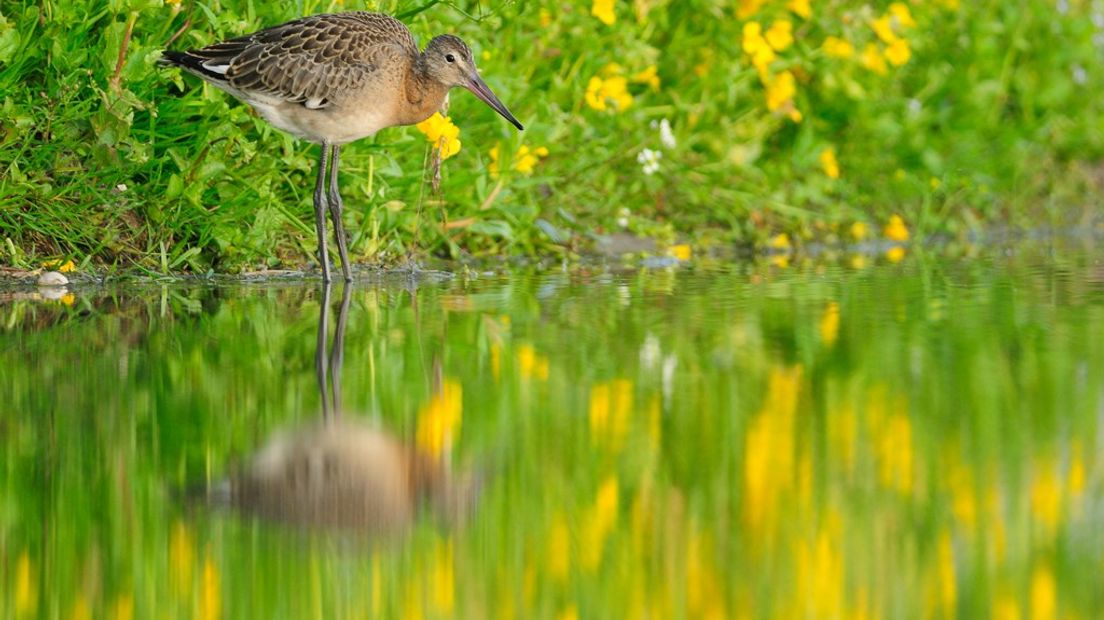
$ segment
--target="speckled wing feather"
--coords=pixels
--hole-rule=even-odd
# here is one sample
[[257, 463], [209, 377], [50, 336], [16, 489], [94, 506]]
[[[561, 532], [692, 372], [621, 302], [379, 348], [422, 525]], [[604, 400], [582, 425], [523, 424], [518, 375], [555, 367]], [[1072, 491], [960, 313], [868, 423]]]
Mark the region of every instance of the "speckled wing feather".
[[248, 35], [169, 57], [169, 61], [187, 68], [213, 82], [222, 83], [245, 95], [266, 96], [315, 108], [325, 108], [333, 97], [357, 91], [377, 76], [378, 69], [388, 55], [418, 55], [416, 43], [406, 26], [390, 16], [366, 12], [347, 12], [336, 14], [323, 14], [301, 18]]

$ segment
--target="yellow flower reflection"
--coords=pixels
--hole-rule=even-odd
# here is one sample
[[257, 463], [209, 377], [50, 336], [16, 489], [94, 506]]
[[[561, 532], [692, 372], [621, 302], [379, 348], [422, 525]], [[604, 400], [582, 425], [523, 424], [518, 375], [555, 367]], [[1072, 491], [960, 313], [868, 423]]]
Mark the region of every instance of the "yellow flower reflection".
[[209, 552], [205, 558], [202, 575], [198, 616], [202, 620], [216, 620], [221, 617], [221, 589], [219, 572]]
[[598, 491], [594, 506], [589, 510], [583, 524], [582, 541], [580, 548], [580, 563], [582, 568], [589, 572], [595, 571], [601, 563], [605, 543], [608, 536], [613, 530], [617, 522], [618, 510], [618, 481], [615, 475], [604, 480]]
[[834, 345], [838, 338], [840, 319], [839, 303], [834, 301], [827, 305], [822, 315], [819, 325], [819, 330], [822, 343], [826, 346], [830, 346]]
[[440, 154], [442, 160], [448, 159], [460, 151], [461, 143], [458, 137], [460, 131], [458, 127], [452, 123], [450, 117], [441, 116], [440, 112], [435, 112], [432, 116], [416, 125], [417, 129], [425, 135], [427, 139]]
[[455, 558], [453, 541], [450, 539], [443, 542], [438, 541], [435, 547], [430, 573], [431, 593], [431, 606], [438, 614], [451, 614], [455, 605], [455, 585], [454, 570]]
[[588, 414], [592, 443], [615, 454], [619, 452], [623, 446], [629, 430], [629, 420], [633, 404], [633, 383], [625, 379], [616, 379], [609, 382], [595, 384], [591, 389]]
[[795, 472], [795, 451], [794, 428], [802, 374], [801, 366], [777, 367], [771, 370], [765, 400], [758, 413], [751, 421], [745, 437], [744, 466], [744, 518], [753, 531], [770, 533], [777, 525], [781, 499], [794, 486]]
[[169, 561], [170, 581], [172, 592], [182, 598], [187, 598], [191, 594], [193, 568], [195, 559], [195, 551], [193, 538], [186, 524], [181, 521], [176, 521], [171, 528], [169, 547]]
[[462, 385], [453, 379], [445, 378], [441, 388], [419, 412], [416, 433], [416, 440], [419, 447], [428, 454], [439, 457], [451, 445], [453, 437], [459, 433], [462, 417]]
[[844, 590], [844, 560], [838, 525], [834, 525], [831, 521], [838, 521], [838, 517], [834, 520], [829, 518], [829, 524], [822, 527], [812, 542], [802, 541], [797, 550], [797, 588], [809, 617], [820, 618], [837, 618], [843, 616]]
[[1057, 587], [1053, 571], [1048, 564], [1039, 564], [1032, 572], [1030, 588], [1031, 620], [1051, 620], [1056, 618], [1057, 600]]
[[562, 513], [557, 513], [553, 518], [547, 540], [547, 568], [549, 576], [558, 583], [565, 583], [569, 577], [571, 564], [570, 533], [566, 519]]
[[547, 381], [549, 374], [549, 361], [546, 357], [537, 353], [532, 345], [524, 344], [518, 347], [516, 354], [516, 358], [520, 375], [524, 379], [537, 379], [541, 381]]
[[20, 553], [16, 564], [14, 593], [15, 597], [15, 610], [16, 616], [25, 616], [33, 614], [37, 606], [37, 589], [35, 581], [33, 567], [28, 552], [25, 550]]

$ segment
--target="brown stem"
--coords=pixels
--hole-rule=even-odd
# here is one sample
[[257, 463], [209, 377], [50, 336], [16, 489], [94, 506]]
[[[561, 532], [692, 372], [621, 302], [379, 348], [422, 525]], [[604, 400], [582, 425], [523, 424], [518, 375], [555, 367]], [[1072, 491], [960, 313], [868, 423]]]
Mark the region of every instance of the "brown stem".
[[137, 17], [137, 12], [132, 12], [129, 17], [118, 55], [114, 73], [109, 82], [113, 90], [119, 90], [120, 84], [121, 72], [125, 63], [127, 51]]

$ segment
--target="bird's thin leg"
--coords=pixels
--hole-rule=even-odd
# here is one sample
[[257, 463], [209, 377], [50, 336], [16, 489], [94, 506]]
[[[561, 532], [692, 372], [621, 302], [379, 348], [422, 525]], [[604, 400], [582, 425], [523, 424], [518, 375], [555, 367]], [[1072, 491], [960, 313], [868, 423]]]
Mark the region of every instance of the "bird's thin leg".
[[330, 212], [333, 223], [340, 256], [342, 263], [343, 275], [346, 282], [352, 281], [347, 249], [347, 242], [342, 219], [343, 203], [341, 199], [338, 187], [338, 172], [340, 152], [340, 145], [333, 145], [330, 166], [330, 175], [328, 199]]
[[325, 221], [325, 199], [324, 188], [326, 177], [327, 160], [329, 151], [329, 145], [323, 141], [320, 148], [321, 153], [319, 161], [318, 173], [314, 195], [314, 201], [316, 228], [318, 237], [318, 246], [319, 260], [323, 274], [323, 281], [327, 283], [331, 281], [327, 242], [327, 235]]

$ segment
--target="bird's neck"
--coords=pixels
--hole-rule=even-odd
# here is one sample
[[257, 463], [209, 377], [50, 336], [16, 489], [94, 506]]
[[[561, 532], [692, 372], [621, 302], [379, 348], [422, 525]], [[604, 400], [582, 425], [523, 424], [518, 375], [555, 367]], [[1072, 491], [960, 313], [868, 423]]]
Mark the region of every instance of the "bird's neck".
[[411, 67], [406, 77], [405, 88], [406, 105], [404, 114], [401, 120], [401, 124], [413, 124], [418, 123], [428, 118], [441, 108], [448, 92], [449, 87], [429, 75], [425, 55], [421, 54]]

